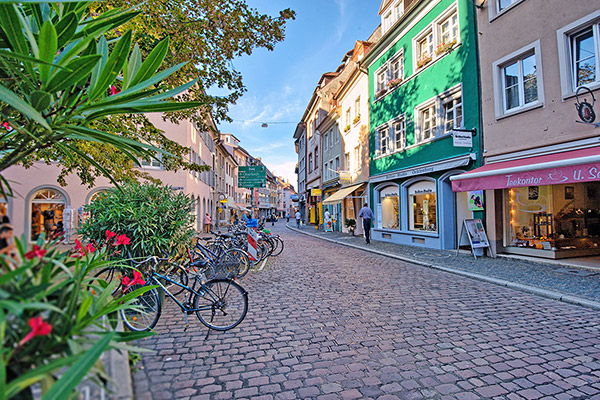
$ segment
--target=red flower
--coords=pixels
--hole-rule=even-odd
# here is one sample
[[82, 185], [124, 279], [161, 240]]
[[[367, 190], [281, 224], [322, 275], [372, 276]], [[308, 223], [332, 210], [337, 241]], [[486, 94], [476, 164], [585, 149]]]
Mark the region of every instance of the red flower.
[[124, 287], [123, 291], [126, 291], [130, 287], [136, 284], [144, 285], [147, 283], [142, 279], [142, 275], [139, 271], [135, 270], [133, 272], [133, 277], [132, 281], [128, 276], [126, 276], [121, 279], [121, 283], [122, 283]]
[[22, 346], [27, 342], [36, 336], [45, 336], [49, 334], [52, 329], [52, 325], [49, 324], [43, 321], [42, 317], [34, 317], [27, 321], [32, 330], [18, 343], [18, 347]]
[[108, 242], [111, 238], [112, 238], [116, 236], [117, 234], [109, 230], [106, 230], [106, 238]]
[[130, 244], [130, 239], [124, 234], [120, 234], [122, 235], [118, 235], [116, 238], [115, 246], [123, 245], [127, 245]]
[[96, 249], [92, 243], [91, 243], [84, 247], [81, 242], [77, 239], [75, 239], [75, 250], [79, 251], [79, 254], [75, 253], [71, 255], [71, 257], [80, 258], [86, 255], [86, 253], [90, 253], [90, 254], [96, 251]]
[[115, 95], [120, 92], [114, 85], [111, 85], [110, 87], [111, 95]]
[[96, 251], [96, 249], [92, 243], [91, 243], [87, 245], [85, 249], [88, 253], [92, 253]]
[[30, 252], [25, 253], [25, 257], [27, 260], [31, 260], [37, 257], [41, 259], [47, 252], [47, 250], [41, 249], [41, 247], [37, 244], [33, 246], [33, 250], [29, 251]]
[[10, 125], [6, 122], [2, 122], [0, 125], [3, 127], [7, 130], [11, 130], [11, 129]]

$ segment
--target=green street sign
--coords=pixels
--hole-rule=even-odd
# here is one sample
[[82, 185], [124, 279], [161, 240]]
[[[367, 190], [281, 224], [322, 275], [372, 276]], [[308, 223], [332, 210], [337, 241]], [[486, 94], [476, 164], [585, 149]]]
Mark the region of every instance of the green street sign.
[[266, 167], [262, 166], [239, 166], [238, 169], [238, 187], [245, 188], [255, 188], [266, 187]]

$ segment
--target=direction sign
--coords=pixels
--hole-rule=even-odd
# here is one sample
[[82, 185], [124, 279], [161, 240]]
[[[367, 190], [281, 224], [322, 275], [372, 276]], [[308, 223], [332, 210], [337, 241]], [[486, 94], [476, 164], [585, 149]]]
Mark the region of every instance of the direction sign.
[[238, 186], [244, 188], [258, 188], [266, 186], [266, 166], [239, 166], [238, 169]]

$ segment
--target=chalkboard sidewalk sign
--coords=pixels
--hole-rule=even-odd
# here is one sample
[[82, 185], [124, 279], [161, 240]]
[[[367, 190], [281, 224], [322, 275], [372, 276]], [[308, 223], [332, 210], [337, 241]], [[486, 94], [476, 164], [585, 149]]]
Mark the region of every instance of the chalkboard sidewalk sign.
[[477, 259], [477, 255], [483, 256], [483, 250], [477, 251], [475, 250], [487, 248], [492, 256], [495, 257], [486, 234], [484, 226], [481, 219], [464, 219], [462, 224], [461, 233], [457, 249], [457, 256], [461, 245], [468, 245], [471, 247], [471, 251], [475, 259]]

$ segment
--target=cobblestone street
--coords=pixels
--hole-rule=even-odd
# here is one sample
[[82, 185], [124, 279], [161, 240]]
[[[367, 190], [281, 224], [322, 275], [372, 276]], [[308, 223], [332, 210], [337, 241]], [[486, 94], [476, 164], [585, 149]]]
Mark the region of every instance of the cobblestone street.
[[263, 270], [250, 273], [238, 282], [249, 291], [250, 308], [247, 316], [240, 326], [228, 332], [212, 332], [206, 340], [207, 329], [191, 314], [190, 328], [184, 333], [184, 317], [172, 302], [166, 302], [157, 329], [158, 335], [137, 343], [153, 352], [144, 353], [134, 369], [135, 399], [476, 399], [600, 399], [600, 315], [598, 311], [560, 302], [338, 245], [290, 231], [280, 221], [274, 229], [285, 240], [285, 249], [279, 257], [270, 259]]

